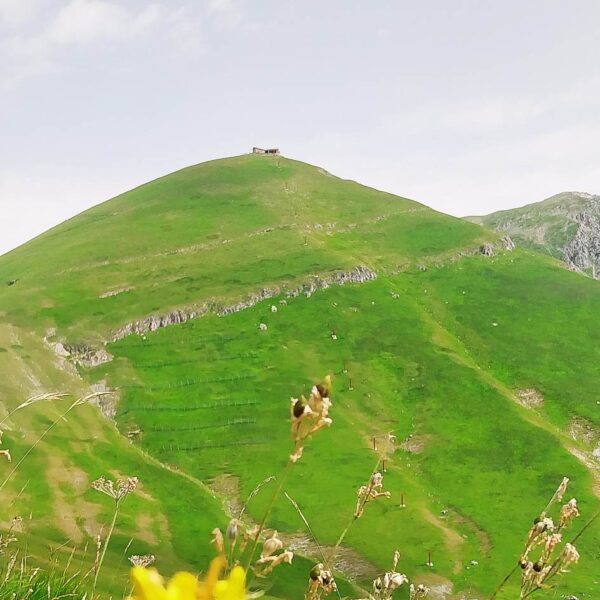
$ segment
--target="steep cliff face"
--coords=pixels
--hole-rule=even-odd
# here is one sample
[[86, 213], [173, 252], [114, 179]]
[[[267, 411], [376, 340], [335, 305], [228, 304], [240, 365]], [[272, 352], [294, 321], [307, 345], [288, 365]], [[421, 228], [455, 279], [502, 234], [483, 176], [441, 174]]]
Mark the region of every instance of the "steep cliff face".
[[510, 236], [515, 240], [516, 244], [547, 253], [566, 262], [571, 269], [583, 272], [595, 278], [600, 278], [600, 196], [579, 192], [565, 192], [538, 203], [531, 204], [520, 208], [493, 213], [485, 216], [466, 217], [471, 221], [490, 227]]
[[600, 254], [600, 221], [595, 214], [588, 212], [582, 212], [575, 217], [578, 224], [578, 228], [574, 238], [563, 249], [565, 261], [573, 268], [584, 270], [591, 269], [591, 274], [594, 278], [598, 278], [599, 274]]

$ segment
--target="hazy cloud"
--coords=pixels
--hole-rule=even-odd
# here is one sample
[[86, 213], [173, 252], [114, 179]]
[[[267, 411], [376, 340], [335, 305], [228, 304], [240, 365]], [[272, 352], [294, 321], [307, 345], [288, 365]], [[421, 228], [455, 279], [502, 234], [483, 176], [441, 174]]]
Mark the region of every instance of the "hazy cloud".
[[0, 0], [0, 25], [3, 25], [7, 27], [15, 27], [24, 23], [32, 17], [34, 13], [34, 9], [33, 0]]
[[33, 5], [29, 0], [0, 0], [0, 23], [6, 27], [5, 35], [0, 40], [0, 67], [2, 71], [0, 83], [4, 88], [13, 88], [21, 82], [54, 69], [60, 69], [66, 61], [63, 54], [66, 49], [92, 49], [100, 53], [105, 45], [146, 43], [160, 47], [165, 54], [170, 52], [191, 54], [204, 51], [207, 47], [204, 41], [206, 24], [216, 27], [234, 27], [242, 24], [242, 12], [238, 3], [231, 0], [212, 0], [202, 3], [162, 2], [127, 2], [112, 0], [70, 0], [52, 3], [44, 9], [34, 10]]

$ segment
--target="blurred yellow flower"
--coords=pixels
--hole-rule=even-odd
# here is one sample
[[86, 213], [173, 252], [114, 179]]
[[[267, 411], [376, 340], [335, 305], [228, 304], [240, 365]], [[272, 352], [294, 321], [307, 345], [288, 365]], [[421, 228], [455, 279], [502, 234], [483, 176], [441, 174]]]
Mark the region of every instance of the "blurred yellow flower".
[[186, 572], [179, 572], [171, 579], [165, 587], [163, 578], [156, 569], [138, 566], [132, 567], [131, 574], [134, 586], [133, 594], [128, 600], [245, 600], [246, 596], [245, 584], [246, 578], [244, 569], [239, 566], [233, 568], [227, 579], [219, 580], [219, 575], [225, 564], [225, 558], [221, 556], [213, 560], [206, 577], [203, 581], [199, 581], [196, 575]]
[[134, 593], [130, 600], [197, 600], [198, 578], [192, 574], [184, 572], [177, 573], [169, 582], [165, 588], [163, 579], [156, 569], [134, 566], [131, 571], [134, 587]]
[[245, 584], [245, 571], [241, 566], [237, 566], [232, 569], [227, 580], [219, 580], [215, 586], [214, 595], [214, 600], [245, 600], [246, 595]]

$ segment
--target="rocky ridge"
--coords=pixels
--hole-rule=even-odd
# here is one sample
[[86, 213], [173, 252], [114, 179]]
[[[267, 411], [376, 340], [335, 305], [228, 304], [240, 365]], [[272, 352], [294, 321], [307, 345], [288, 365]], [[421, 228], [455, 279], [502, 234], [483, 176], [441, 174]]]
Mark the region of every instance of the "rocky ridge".
[[600, 221], [597, 216], [590, 212], [586, 211], [576, 215], [575, 220], [578, 224], [578, 228], [574, 238], [564, 247], [563, 251], [565, 260], [570, 267], [576, 270], [580, 270], [591, 269], [592, 278], [598, 278], [598, 267], [600, 264]]
[[600, 278], [600, 196], [581, 192], [565, 192], [542, 201], [519, 208], [502, 211], [479, 217], [467, 217], [467, 219], [494, 229], [504, 235], [503, 241], [507, 250], [514, 239], [522, 246], [544, 252], [563, 260], [570, 269], [588, 274], [596, 279]]
[[278, 287], [266, 287], [233, 304], [225, 305], [215, 301], [209, 301], [197, 306], [175, 309], [163, 314], [151, 315], [143, 319], [131, 322], [114, 331], [111, 340], [116, 341], [132, 334], [142, 334], [172, 325], [179, 324], [212, 312], [222, 316], [240, 311], [253, 306], [262, 301], [283, 293], [288, 297], [296, 297], [303, 294], [309, 297], [317, 290], [327, 288], [333, 285], [343, 285], [347, 283], [362, 283], [376, 279], [377, 273], [368, 267], [360, 265], [349, 271], [338, 271], [326, 276], [320, 276], [316, 275], [309, 281], [289, 290]]

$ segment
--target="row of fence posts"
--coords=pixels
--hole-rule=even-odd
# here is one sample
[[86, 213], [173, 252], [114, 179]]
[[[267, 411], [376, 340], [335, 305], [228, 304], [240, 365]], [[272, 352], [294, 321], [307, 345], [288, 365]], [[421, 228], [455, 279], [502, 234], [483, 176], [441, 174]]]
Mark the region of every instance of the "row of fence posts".
[[[406, 508], [405, 499], [405, 494], [402, 492], [400, 495], [400, 499], [399, 508]], [[433, 567], [432, 555], [432, 551], [428, 549], [428, 556], [426, 566]], [[376, 452], [377, 450], [377, 445], [376, 440], [377, 436], [373, 436], [372, 441], [373, 451]], [[381, 467], [384, 474], [386, 471], [386, 460], [387, 459], [383, 458]]]

